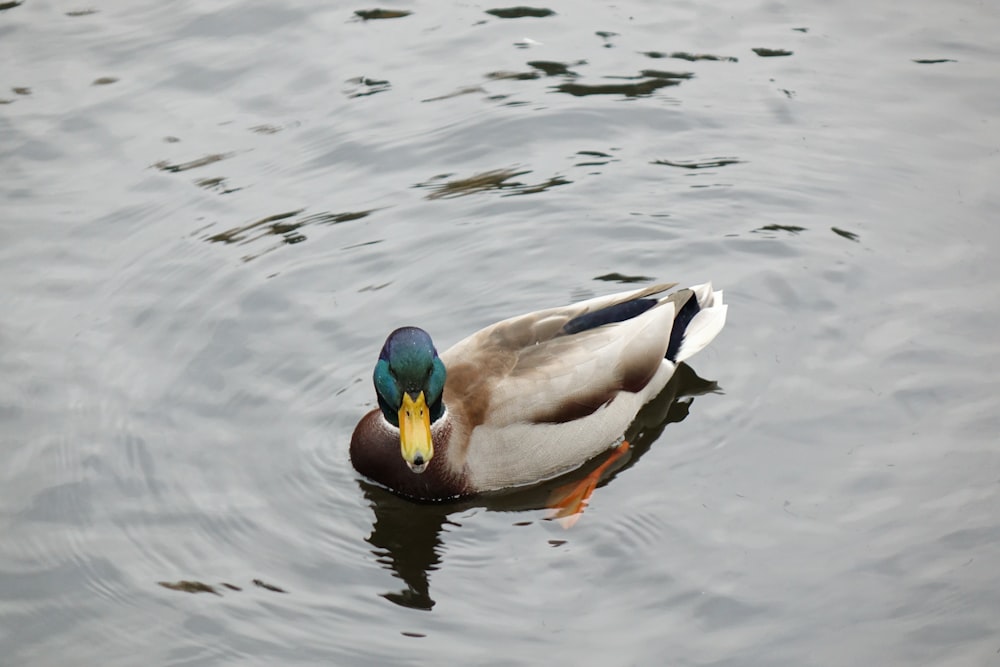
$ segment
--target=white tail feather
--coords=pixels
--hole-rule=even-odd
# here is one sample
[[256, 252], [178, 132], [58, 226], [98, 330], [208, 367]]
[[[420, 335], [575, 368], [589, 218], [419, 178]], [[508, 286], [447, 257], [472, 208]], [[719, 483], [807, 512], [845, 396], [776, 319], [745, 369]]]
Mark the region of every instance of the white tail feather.
[[676, 361], [680, 362], [689, 358], [707, 346], [717, 335], [722, 329], [725, 323], [727, 311], [727, 306], [723, 301], [723, 294], [721, 290], [713, 292], [710, 282], [692, 288], [702, 309], [693, 317], [686, 327], [683, 339], [676, 355]]
[[688, 288], [693, 291], [701, 308], [707, 308], [713, 306], [716, 295], [718, 295], [719, 303], [721, 303], [721, 292], [713, 292], [711, 282], [698, 285]]

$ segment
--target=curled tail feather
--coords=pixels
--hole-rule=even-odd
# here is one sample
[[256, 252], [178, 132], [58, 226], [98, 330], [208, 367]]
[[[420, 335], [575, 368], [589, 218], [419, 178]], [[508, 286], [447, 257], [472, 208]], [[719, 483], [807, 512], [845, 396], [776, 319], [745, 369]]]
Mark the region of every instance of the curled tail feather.
[[708, 345], [722, 329], [726, 321], [727, 305], [723, 302], [723, 290], [713, 291], [710, 282], [690, 288], [693, 294], [681, 308], [675, 318], [666, 357], [676, 363], [686, 360]]

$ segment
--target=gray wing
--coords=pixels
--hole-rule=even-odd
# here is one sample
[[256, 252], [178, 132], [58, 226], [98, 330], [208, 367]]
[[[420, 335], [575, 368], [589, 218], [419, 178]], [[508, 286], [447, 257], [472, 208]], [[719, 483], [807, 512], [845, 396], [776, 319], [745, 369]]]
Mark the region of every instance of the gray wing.
[[531, 313], [499, 322], [468, 337], [441, 355], [447, 367], [446, 404], [460, 403], [470, 429], [479, 424], [502, 425], [516, 423], [562, 423], [586, 416], [612, 401], [622, 391], [637, 392], [644, 388], [663, 362], [676, 311], [691, 294], [686, 290], [659, 300], [657, 305], [636, 317], [571, 334], [563, 333], [563, 327], [574, 318], [625, 302], [661, 293], [674, 285], [655, 285], [644, 289], [601, 297], [568, 306]]

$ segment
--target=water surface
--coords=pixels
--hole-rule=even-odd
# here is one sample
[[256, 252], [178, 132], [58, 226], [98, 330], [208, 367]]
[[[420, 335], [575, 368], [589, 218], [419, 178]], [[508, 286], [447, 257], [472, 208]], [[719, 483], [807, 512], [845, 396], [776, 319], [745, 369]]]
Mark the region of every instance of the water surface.
[[[367, 664], [987, 665], [999, 661], [1000, 457], [997, 446], [999, 234], [1000, 90], [995, 85], [1000, 17], [987, 3], [697, 3], [553, 4], [508, 16], [510, 6], [420, 2], [369, 7], [294, 1], [60, 4], [28, 0], [0, 5], [0, 161], [0, 314], [0, 527], [0, 647], [10, 664], [192, 665]], [[499, 318], [655, 281], [715, 282], [731, 305], [728, 326], [637, 427], [633, 457], [598, 490], [582, 520], [568, 532], [546, 518], [538, 492], [444, 506], [413, 506], [363, 482], [350, 467], [346, 451], [354, 422], [374, 404], [370, 372], [385, 334], [402, 323], [423, 326], [442, 348]]]

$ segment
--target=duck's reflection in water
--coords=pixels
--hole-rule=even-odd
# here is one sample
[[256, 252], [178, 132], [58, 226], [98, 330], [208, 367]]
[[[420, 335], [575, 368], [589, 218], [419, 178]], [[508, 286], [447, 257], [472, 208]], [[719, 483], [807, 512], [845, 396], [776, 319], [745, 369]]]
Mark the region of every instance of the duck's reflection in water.
[[[570, 473], [526, 489], [501, 494], [480, 496], [447, 503], [420, 503], [399, 497], [384, 489], [363, 480], [359, 483], [374, 512], [374, 521], [371, 535], [367, 538], [378, 561], [403, 581], [406, 586], [401, 591], [384, 593], [383, 597], [404, 607], [429, 610], [435, 605], [429, 591], [429, 574], [440, 566], [443, 549], [440, 535], [445, 524], [459, 525], [448, 518], [474, 507], [507, 512], [545, 509], [555, 489], [582, 479], [606, 460], [605, 455]], [[641, 410], [625, 435], [631, 446], [628, 454], [618, 459], [604, 471], [598, 487], [608, 484], [621, 472], [634, 465], [659, 437], [666, 425], [686, 419], [694, 396], [717, 391], [717, 382], [702, 379], [688, 366], [682, 363], [661, 393]]]

